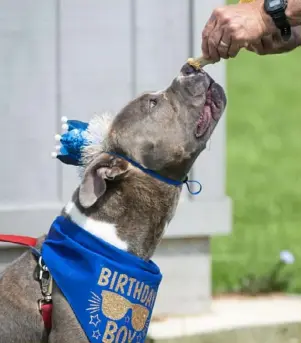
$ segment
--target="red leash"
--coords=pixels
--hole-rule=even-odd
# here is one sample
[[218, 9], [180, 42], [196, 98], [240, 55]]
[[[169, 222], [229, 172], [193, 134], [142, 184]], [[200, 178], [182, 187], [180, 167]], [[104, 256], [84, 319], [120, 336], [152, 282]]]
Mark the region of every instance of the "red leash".
[[22, 236], [10, 235], [0, 234], [0, 242], [14, 243], [17, 244], [23, 245], [29, 247], [35, 247], [37, 243], [37, 239], [32, 237]]
[[[0, 234], [0, 242], [4, 242], [17, 244], [25, 246], [33, 249], [37, 244], [37, 239], [32, 237], [24, 236], [10, 235]], [[52, 303], [46, 303], [41, 305], [41, 313], [44, 323], [45, 328], [49, 331], [51, 329], [52, 325]]]

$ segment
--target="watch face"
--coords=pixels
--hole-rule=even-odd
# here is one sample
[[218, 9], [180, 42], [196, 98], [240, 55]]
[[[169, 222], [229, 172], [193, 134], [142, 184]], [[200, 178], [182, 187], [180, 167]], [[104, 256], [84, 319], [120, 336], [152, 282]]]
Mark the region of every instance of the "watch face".
[[273, 8], [277, 6], [277, 7], [281, 5], [282, 1], [280, 0], [271, 0], [269, 4], [271, 8]]
[[284, 10], [286, 7], [286, 1], [284, 0], [266, 0], [265, 3], [265, 5], [267, 12], [275, 12], [280, 10]]

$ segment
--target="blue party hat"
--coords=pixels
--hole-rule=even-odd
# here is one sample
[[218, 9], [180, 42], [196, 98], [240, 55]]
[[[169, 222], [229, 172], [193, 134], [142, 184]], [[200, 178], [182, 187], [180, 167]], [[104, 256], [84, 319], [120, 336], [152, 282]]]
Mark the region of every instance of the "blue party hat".
[[87, 133], [88, 123], [76, 120], [69, 120], [65, 117], [62, 117], [62, 128], [65, 132], [61, 135], [59, 134], [55, 135], [55, 140], [61, 143], [55, 147], [57, 151], [52, 153], [52, 157], [58, 159], [65, 164], [77, 166], [81, 166], [81, 152], [84, 147], [90, 144]]

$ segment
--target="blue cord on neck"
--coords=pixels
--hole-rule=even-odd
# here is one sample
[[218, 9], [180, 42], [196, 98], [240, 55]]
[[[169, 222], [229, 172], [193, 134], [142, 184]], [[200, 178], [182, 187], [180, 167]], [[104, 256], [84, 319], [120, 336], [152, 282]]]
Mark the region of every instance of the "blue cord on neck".
[[[195, 195], [199, 195], [202, 190], [202, 186], [200, 182], [196, 180], [188, 180], [188, 179], [183, 183], [185, 183], [190, 194]], [[193, 191], [190, 189], [190, 185], [188, 184], [196, 184], [198, 186], [198, 190], [197, 191]]]
[[[147, 169], [137, 162], [125, 156], [117, 154], [118, 153], [107, 152], [108, 154], [121, 158], [125, 160], [142, 171], [146, 174], [149, 175], [154, 178], [167, 184], [175, 186], [180, 186], [184, 184], [186, 184], [188, 190], [190, 194], [194, 195], [198, 195], [202, 191], [202, 187], [201, 183], [196, 180], [188, 180], [188, 177], [181, 181], [172, 179], [161, 175], [154, 171], [150, 169]], [[194, 184], [198, 185], [198, 190], [196, 191], [192, 191], [190, 187], [190, 184]]]

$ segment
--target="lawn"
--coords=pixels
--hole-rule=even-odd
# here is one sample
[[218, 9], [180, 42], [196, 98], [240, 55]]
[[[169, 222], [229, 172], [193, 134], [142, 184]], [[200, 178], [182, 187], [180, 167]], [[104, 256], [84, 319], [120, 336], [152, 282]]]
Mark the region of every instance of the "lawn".
[[242, 51], [239, 56], [227, 63], [228, 79], [227, 138], [227, 194], [232, 198], [234, 207], [234, 223], [232, 235], [222, 237], [215, 237], [212, 242], [213, 260], [213, 284], [214, 292], [225, 292], [236, 286], [238, 278], [250, 272], [261, 273], [278, 260], [280, 250], [289, 249], [295, 256], [296, 262], [286, 270], [295, 272], [289, 290], [293, 292], [301, 292], [301, 48], [289, 54], [265, 57]]

